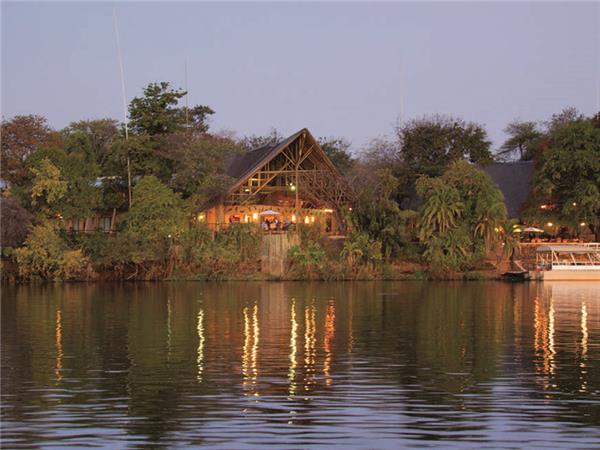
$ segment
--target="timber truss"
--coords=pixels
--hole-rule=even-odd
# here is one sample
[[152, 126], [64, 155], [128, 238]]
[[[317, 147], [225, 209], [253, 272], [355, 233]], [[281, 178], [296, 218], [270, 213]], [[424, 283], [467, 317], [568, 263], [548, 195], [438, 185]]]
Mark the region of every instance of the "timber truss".
[[308, 130], [304, 129], [277, 145], [265, 156], [254, 164], [230, 189], [225, 199], [226, 204], [235, 205], [264, 204], [269, 197], [275, 196], [286, 197], [299, 208], [299, 201], [317, 208], [334, 208], [338, 210], [344, 206], [349, 206], [351, 202], [351, 194], [348, 185]]

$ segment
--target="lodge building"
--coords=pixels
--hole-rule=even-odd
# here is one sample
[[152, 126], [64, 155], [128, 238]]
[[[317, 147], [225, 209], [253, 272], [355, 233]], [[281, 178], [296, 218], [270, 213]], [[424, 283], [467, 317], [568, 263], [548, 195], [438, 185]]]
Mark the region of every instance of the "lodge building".
[[348, 187], [343, 177], [308, 130], [304, 128], [281, 142], [259, 148], [235, 157], [229, 161], [226, 174], [234, 180], [223, 196], [215, 201], [207, 210], [198, 214], [198, 220], [205, 221], [212, 229], [219, 230], [231, 223], [261, 223], [267, 215], [281, 223], [301, 223], [317, 227], [321, 232], [331, 235], [344, 234], [346, 226], [343, 219], [344, 211], [351, 207]]

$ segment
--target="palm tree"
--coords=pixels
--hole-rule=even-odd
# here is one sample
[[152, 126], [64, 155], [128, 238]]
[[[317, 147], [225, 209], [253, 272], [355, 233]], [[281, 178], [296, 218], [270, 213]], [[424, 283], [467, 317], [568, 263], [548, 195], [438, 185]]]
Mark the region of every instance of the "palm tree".
[[418, 236], [422, 240], [426, 240], [435, 234], [441, 234], [456, 226], [457, 222], [463, 214], [464, 204], [460, 199], [459, 192], [454, 188], [441, 185], [438, 185], [427, 199], [422, 208], [419, 224], [420, 231]]

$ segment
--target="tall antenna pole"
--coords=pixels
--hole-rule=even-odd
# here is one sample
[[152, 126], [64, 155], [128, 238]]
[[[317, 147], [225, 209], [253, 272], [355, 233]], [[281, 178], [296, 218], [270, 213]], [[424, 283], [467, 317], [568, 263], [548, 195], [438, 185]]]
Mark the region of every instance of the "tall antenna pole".
[[399, 115], [398, 126], [401, 127], [404, 119], [404, 87], [403, 78], [402, 65], [400, 65], [399, 75], [400, 93], [400, 110]]
[[189, 108], [188, 99], [188, 76], [187, 61], [187, 57], [184, 61], [185, 81], [184, 79], [186, 95], [185, 96], [185, 118], [186, 130], [189, 130], [189, 121], [188, 112]]
[[[123, 110], [125, 129], [125, 133], [126, 143], [128, 140], [128, 126], [127, 105], [123, 62], [118, 28], [117, 19], [116, 8], [113, 8], [114, 27], [116, 39], [120, 72]], [[131, 174], [129, 152], [127, 149], [127, 164], [128, 186], [128, 200], [129, 208], [131, 208], [132, 202], [132, 195]]]

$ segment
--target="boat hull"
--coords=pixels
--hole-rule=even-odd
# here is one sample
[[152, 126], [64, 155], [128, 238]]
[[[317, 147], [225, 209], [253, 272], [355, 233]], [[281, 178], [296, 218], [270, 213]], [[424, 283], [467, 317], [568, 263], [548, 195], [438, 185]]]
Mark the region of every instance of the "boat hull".
[[542, 272], [543, 276], [543, 280], [548, 281], [600, 281], [600, 270], [566, 270], [550, 270]]

